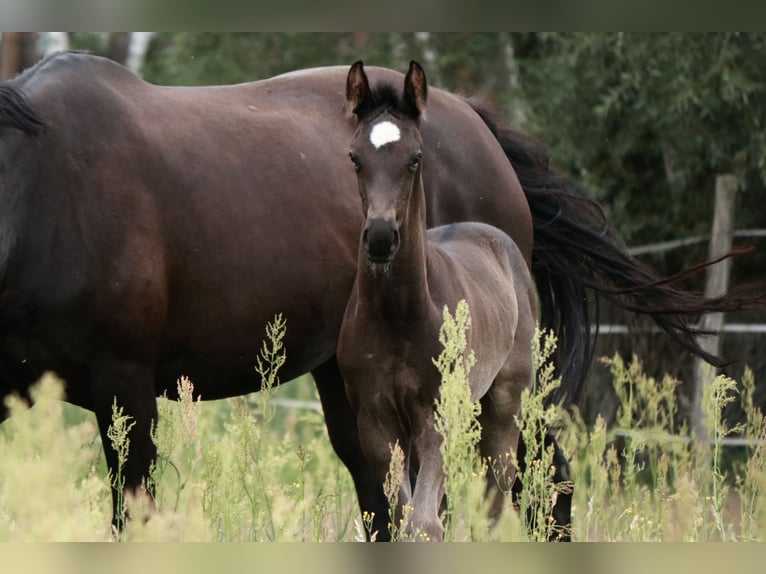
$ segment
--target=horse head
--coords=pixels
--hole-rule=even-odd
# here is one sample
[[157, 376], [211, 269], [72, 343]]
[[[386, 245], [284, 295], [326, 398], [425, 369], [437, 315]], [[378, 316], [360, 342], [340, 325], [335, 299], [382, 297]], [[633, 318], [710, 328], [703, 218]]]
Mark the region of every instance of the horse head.
[[411, 60], [401, 94], [389, 84], [371, 88], [362, 62], [358, 60], [350, 69], [347, 80], [347, 98], [352, 112], [356, 115], [358, 122], [351, 144], [349, 154], [358, 178], [358, 186], [366, 219], [361, 242], [371, 265], [385, 265], [393, 261], [400, 244], [400, 229], [407, 212], [414, 189], [421, 184], [421, 165], [423, 144], [420, 132], [420, 119], [425, 111], [427, 95], [427, 84], [424, 71], [417, 62]]

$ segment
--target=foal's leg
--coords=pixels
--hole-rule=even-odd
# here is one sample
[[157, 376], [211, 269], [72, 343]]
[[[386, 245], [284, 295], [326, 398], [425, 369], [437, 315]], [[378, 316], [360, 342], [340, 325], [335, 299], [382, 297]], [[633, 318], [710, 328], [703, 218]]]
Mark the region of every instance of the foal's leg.
[[493, 390], [499, 381], [499, 376], [490, 390], [481, 400], [482, 411], [479, 416], [482, 432], [479, 448], [482, 458], [488, 461], [487, 480], [487, 494], [490, 498], [490, 517], [494, 520], [498, 519], [502, 510], [504, 501], [504, 495], [511, 491], [514, 481], [516, 470], [511, 461], [510, 453], [516, 451], [520, 435], [520, 431], [515, 421], [520, 409], [520, 396], [499, 394], [493, 394]]
[[482, 457], [489, 460], [487, 475], [488, 485], [488, 494], [491, 498], [490, 513], [491, 518], [497, 519], [502, 511], [505, 494], [511, 491], [514, 481], [516, 470], [511, 462], [510, 453], [517, 450], [520, 434], [520, 430], [515, 419], [520, 413], [522, 392], [531, 386], [533, 379], [533, 368], [530, 344], [533, 334], [534, 320], [524, 321], [520, 320], [515, 335], [515, 342], [506, 361], [487, 392], [481, 399], [482, 410], [479, 419], [482, 429], [482, 434], [479, 446]]
[[413, 512], [409, 526], [409, 533], [415, 535], [415, 540], [430, 541], [441, 541], [444, 537], [444, 530], [440, 517], [440, 512], [444, 498], [445, 479], [444, 464], [440, 449], [442, 437], [434, 427], [433, 407], [424, 408], [415, 416], [421, 423], [414, 428], [413, 447], [418, 458], [419, 467], [412, 500]]
[[382, 480], [378, 479], [364, 455], [360, 442], [356, 415], [347, 399], [344, 382], [337, 365], [335, 356], [312, 371], [323, 409], [330, 440], [335, 452], [348, 469], [354, 482], [361, 511], [373, 516], [371, 527], [371, 532], [377, 532], [376, 541], [390, 541], [388, 525], [388, 502], [384, 493]]

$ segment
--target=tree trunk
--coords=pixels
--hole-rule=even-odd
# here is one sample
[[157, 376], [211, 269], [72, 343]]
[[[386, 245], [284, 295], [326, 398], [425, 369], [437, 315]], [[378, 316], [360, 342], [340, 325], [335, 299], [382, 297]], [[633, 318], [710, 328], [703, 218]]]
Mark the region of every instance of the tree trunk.
[[355, 50], [361, 50], [367, 46], [369, 39], [369, 32], [353, 32], [351, 42], [352, 48]]
[[133, 72], [140, 75], [141, 70], [145, 62], [150, 43], [154, 33], [152, 32], [132, 32], [130, 36], [127, 59], [125, 64]]
[[69, 36], [67, 32], [47, 32], [45, 35], [45, 46], [43, 51], [45, 55], [60, 51], [65, 51], [69, 49]]
[[131, 34], [128, 32], [112, 32], [109, 39], [108, 57], [113, 60], [121, 64], [125, 65], [128, 58], [130, 39]]
[[4, 32], [0, 44], [0, 80], [4, 80], [12, 77], [32, 65], [38, 60], [40, 56], [37, 45], [37, 33], [33, 32]]
[[13, 76], [18, 72], [19, 66], [19, 40], [20, 33], [14, 32], [4, 32], [2, 36], [2, 41], [0, 44], [0, 80], [5, 80]]
[[[731, 251], [734, 226], [734, 208], [737, 185], [736, 177], [730, 173], [716, 176], [714, 217], [709, 249], [709, 258], [714, 258]], [[694, 433], [698, 440], [706, 441], [708, 437], [704, 422], [703, 397], [706, 386], [710, 384], [716, 375], [715, 368], [700, 359], [695, 359], [694, 374], [694, 396], [692, 418]], [[708, 313], [701, 319], [701, 328], [715, 334], [699, 337], [699, 344], [706, 351], [717, 356], [720, 352], [720, 335], [724, 322], [724, 313]], [[713, 297], [723, 295], [728, 289], [731, 260], [726, 259], [708, 268], [705, 297]]]

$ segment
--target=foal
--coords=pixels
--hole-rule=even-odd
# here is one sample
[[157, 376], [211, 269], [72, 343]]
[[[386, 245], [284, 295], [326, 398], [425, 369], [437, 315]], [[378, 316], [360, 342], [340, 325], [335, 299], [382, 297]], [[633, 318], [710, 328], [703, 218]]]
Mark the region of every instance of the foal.
[[[347, 98], [358, 123], [351, 145], [350, 157], [357, 173], [362, 205], [366, 218], [358, 250], [356, 279], [341, 328], [337, 357], [356, 416], [363, 450], [381, 484], [390, 466], [391, 446], [398, 442], [404, 453], [405, 478], [413, 471], [418, 475], [413, 492], [409, 481], [403, 479], [398, 496], [397, 518], [401, 518], [403, 505], [410, 505], [409, 534], [422, 533], [433, 541], [444, 538], [439, 512], [444, 493], [444, 471], [440, 449], [441, 438], [434, 426], [435, 402], [439, 395], [440, 375], [431, 360], [440, 353], [438, 336], [445, 304], [452, 310], [462, 298], [468, 303], [472, 322], [467, 345], [475, 351], [476, 363], [470, 375], [472, 398], [482, 401], [480, 455], [497, 460], [516, 448], [520, 433], [514, 417], [519, 414], [521, 392], [532, 384], [531, 340], [534, 334], [536, 312], [533, 285], [523, 257], [510, 237], [496, 228], [480, 223], [459, 223], [426, 230], [425, 197], [422, 178], [423, 148], [419, 127], [426, 107], [427, 89], [426, 76], [419, 65], [411, 61], [401, 95], [390, 84], [371, 90], [361, 62], [352, 65], [347, 80]], [[503, 496], [490, 470], [488, 478], [494, 485], [493, 513], [499, 513]], [[513, 481], [514, 469], [510, 467], [500, 486], [507, 491]]]

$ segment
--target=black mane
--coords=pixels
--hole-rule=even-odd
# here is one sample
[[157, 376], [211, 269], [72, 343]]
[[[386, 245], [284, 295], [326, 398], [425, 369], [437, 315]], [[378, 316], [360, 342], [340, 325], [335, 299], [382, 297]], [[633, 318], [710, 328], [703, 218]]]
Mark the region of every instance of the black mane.
[[0, 127], [17, 129], [28, 135], [38, 135], [45, 130], [45, 123], [29, 102], [22, 89], [23, 84], [41, 68], [54, 59], [69, 52], [55, 52], [45, 57], [7, 81], [0, 83]]
[[12, 128], [20, 130], [28, 135], [36, 135], [44, 131], [45, 124], [39, 115], [31, 106], [23, 92], [17, 88], [8, 84], [0, 85], [0, 127]]

